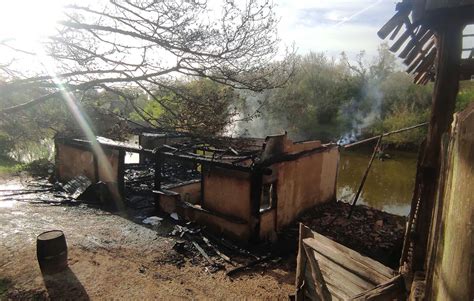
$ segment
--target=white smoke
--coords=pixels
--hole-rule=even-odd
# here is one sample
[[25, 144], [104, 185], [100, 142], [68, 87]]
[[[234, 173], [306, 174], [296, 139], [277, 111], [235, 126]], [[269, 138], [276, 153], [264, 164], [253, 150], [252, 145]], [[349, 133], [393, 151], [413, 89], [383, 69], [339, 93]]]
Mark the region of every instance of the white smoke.
[[[349, 106], [343, 109], [343, 115], [344, 115], [351, 120], [351, 129], [343, 135], [337, 142], [338, 144], [343, 145], [357, 141], [364, 131], [366, 129], [382, 118], [382, 107], [384, 95], [380, 89], [380, 85], [379, 81], [372, 79], [367, 82], [364, 87], [362, 99], [358, 100], [353, 98], [349, 103]], [[367, 110], [366, 105], [370, 108]]]
[[259, 93], [248, 91], [241, 92], [241, 97], [245, 99], [244, 104], [238, 111], [238, 114], [232, 117], [231, 123], [226, 128], [224, 134], [225, 136], [236, 137], [245, 137], [264, 138], [269, 135], [278, 134], [284, 132], [288, 128], [288, 124], [281, 120], [276, 120], [270, 117], [266, 106], [269, 101], [271, 101], [272, 91], [267, 91]]

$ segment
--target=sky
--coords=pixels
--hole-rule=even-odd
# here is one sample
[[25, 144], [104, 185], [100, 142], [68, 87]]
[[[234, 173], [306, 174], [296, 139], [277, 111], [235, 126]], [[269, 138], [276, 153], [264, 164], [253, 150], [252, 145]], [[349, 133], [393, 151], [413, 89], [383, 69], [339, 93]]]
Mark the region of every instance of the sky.
[[280, 0], [275, 2], [277, 6], [277, 12], [281, 18], [279, 26], [280, 38], [286, 43], [294, 41], [300, 53], [305, 53], [310, 51], [323, 52], [336, 56], [342, 51], [346, 51], [349, 55], [353, 55], [363, 50], [370, 55], [375, 54], [381, 41], [375, 33], [394, 15], [396, 1], [389, 0]]
[[[393, 15], [396, 1], [390, 0], [274, 0], [277, 15], [280, 19], [279, 28], [279, 34], [283, 45], [295, 44], [299, 53], [305, 53], [310, 51], [323, 52], [336, 56], [343, 50], [352, 55], [364, 50], [369, 54], [375, 54], [377, 48], [381, 41], [376, 34], [377, 30]], [[71, 0], [49, 0], [45, 1], [31, 0], [0, 1], [0, 41], [6, 38], [14, 38], [26, 44], [31, 44], [31, 42], [54, 32], [55, 22], [61, 18], [61, 8]]]

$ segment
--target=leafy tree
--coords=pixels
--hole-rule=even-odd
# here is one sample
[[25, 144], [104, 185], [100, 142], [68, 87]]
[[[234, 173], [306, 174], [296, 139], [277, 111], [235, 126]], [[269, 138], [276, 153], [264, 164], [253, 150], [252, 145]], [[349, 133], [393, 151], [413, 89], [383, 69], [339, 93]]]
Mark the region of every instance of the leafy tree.
[[460, 90], [457, 97], [456, 110], [456, 111], [460, 111], [466, 108], [470, 103], [474, 102], [474, 81], [470, 80], [472, 81], [464, 81], [460, 83]]
[[[182, 82], [176, 85], [177, 87], [171, 91], [167, 89], [163, 89], [153, 93], [154, 98], [146, 104], [143, 113], [151, 124], [164, 128], [169, 128], [191, 132], [200, 135], [215, 135], [221, 133], [225, 127], [231, 121], [231, 117], [235, 115], [238, 103], [243, 101], [235, 90], [231, 87], [214, 82], [208, 79], [201, 79], [188, 82]], [[164, 109], [163, 105], [164, 105], [171, 110]]]
[[347, 66], [327, 57], [323, 54], [311, 53], [298, 58], [295, 69], [295, 75], [285, 87], [274, 91], [270, 105], [270, 110], [275, 118], [281, 118], [291, 125], [290, 131], [299, 136], [310, 138], [330, 139], [337, 137], [349, 125], [341, 120], [340, 110], [342, 106], [349, 102], [354, 93], [354, 84]]
[[[281, 85], [289, 75], [281, 70], [291, 70], [291, 56], [279, 64], [268, 64], [278, 52], [277, 24], [272, 5], [268, 0], [251, 0], [244, 3], [223, 0], [220, 7], [212, 7], [205, 1], [191, 1], [173, 0], [165, 1], [143, 0], [111, 0], [105, 5], [99, 3], [91, 6], [74, 5], [69, 7], [58, 33], [48, 40], [46, 53], [39, 55], [33, 51], [28, 52], [48, 62], [53, 62], [55, 66], [49, 68], [49, 74], [25, 77], [7, 64], [0, 64], [0, 69], [8, 80], [0, 89], [27, 89], [31, 84], [44, 86], [46, 93], [16, 106], [4, 107], [0, 112], [11, 113], [31, 107], [57, 97], [64, 91], [75, 92], [102, 89], [113, 91], [127, 87], [139, 87], [153, 98], [152, 91], [163, 89], [172, 91], [176, 89], [177, 79], [190, 76], [204, 78], [233, 87], [259, 91]], [[164, 110], [170, 110], [165, 103], [160, 103]]]

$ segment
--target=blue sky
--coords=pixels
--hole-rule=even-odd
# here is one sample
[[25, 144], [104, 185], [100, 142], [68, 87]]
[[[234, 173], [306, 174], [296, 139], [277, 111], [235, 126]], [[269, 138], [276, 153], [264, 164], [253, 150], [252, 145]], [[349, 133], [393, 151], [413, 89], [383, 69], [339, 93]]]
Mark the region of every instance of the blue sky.
[[310, 51], [325, 52], [330, 55], [336, 56], [343, 50], [352, 56], [362, 50], [366, 51], [368, 55], [373, 55], [382, 41], [376, 34], [377, 30], [395, 13], [395, 5], [397, 1], [389, 0], [280, 0], [274, 2], [277, 6], [277, 13], [281, 18], [279, 26], [280, 37], [286, 45], [294, 41], [300, 53], [305, 53]]
[[[299, 53], [306, 53], [310, 51], [323, 52], [336, 57], [344, 50], [351, 57], [364, 49], [369, 57], [375, 54], [379, 45], [382, 41], [377, 37], [376, 32], [395, 12], [395, 5], [398, 0], [273, 0], [276, 7], [276, 14], [280, 18], [279, 33], [283, 45], [291, 45], [294, 41]], [[0, 6], [0, 39], [13, 37], [20, 43], [17, 45], [33, 45], [34, 41], [43, 36], [51, 34], [56, 26], [55, 22], [61, 18], [62, 5], [78, 0], [48, 0], [46, 6], [44, 1], [34, 0], [18, 0], [16, 1], [1, 1]], [[80, 0], [82, 4], [93, 3], [100, 3], [106, 0]], [[219, 5], [220, 0], [207, 0], [214, 5]]]

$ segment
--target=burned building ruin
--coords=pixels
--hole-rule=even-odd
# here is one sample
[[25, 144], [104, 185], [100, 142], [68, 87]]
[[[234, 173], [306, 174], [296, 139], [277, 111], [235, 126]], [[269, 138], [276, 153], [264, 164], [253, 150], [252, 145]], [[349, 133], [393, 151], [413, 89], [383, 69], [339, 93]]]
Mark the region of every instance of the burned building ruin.
[[[93, 182], [101, 181], [106, 183], [113, 195], [118, 199], [124, 199], [126, 189], [134, 183], [140, 183], [138, 191], [153, 196], [157, 209], [170, 214], [175, 212], [183, 219], [205, 225], [209, 230], [245, 243], [252, 241], [267, 240], [273, 241], [277, 239], [277, 233], [296, 219], [302, 212], [319, 204], [336, 200], [336, 182], [339, 153], [337, 144], [323, 144], [319, 141], [292, 142], [286, 134], [269, 136], [264, 139], [246, 138], [200, 138], [179, 136], [167, 137], [159, 134], [147, 135], [140, 139], [143, 145], [135, 146], [100, 138], [93, 142], [79, 139], [56, 139], [56, 174], [59, 180], [64, 182], [80, 175], [86, 176]], [[126, 164], [125, 157], [128, 152], [141, 154], [140, 163]], [[104, 155], [97, 155], [93, 148], [98, 146]], [[111, 171], [105, 173], [104, 166], [109, 164]]]

